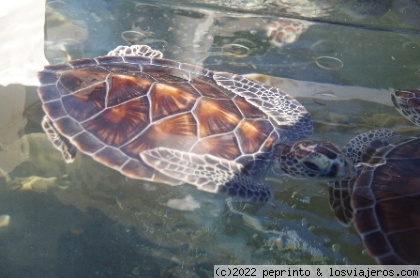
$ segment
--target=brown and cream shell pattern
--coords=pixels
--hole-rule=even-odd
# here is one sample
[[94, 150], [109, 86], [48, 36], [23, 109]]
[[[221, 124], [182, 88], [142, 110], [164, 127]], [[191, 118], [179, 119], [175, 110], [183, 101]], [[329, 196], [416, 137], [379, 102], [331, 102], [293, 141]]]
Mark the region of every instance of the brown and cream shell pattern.
[[60, 150], [68, 163], [74, 159], [76, 149], [131, 178], [176, 185], [183, 183], [190, 183], [203, 190], [215, 193], [220, 192], [254, 201], [264, 201], [272, 197], [271, 189], [255, 181], [252, 173], [266, 168], [271, 159], [273, 145], [281, 143], [286, 144], [310, 136], [313, 128], [309, 114], [303, 106], [288, 94], [277, 89], [249, 80], [242, 76], [223, 72], [213, 72], [199, 67], [162, 58], [162, 53], [147, 46], [119, 47], [103, 57], [76, 60], [60, 65], [48, 66], [39, 75], [41, 83], [39, 93], [46, 115], [43, 122], [44, 129], [56, 148]]

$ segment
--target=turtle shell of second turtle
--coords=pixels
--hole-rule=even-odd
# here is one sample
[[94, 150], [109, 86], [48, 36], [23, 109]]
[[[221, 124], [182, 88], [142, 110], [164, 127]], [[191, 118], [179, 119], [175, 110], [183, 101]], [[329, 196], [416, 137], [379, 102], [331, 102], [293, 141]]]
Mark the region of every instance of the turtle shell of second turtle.
[[372, 156], [368, 162], [362, 169], [361, 173], [355, 182], [352, 197], [352, 206], [354, 210], [354, 222], [363, 239], [366, 246], [371, 254], [382, 264], [420, 264], [420, 258], [418, 254], [420, 248], [420, 202], [420, 138], [409, 138], [382, 149]]

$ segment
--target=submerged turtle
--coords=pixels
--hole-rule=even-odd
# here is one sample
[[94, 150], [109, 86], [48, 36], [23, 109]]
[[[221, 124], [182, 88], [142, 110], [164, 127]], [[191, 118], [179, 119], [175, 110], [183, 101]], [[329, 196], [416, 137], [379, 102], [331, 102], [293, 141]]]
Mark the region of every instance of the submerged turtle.
[[301, 34], [305, 32], [313, 24], [302, 20], [289, 19], [285, 18], [279, 18], [278, 20], [269, 22], [266, 27], [266, 34], [271, 44], [277, 47], [282, 47], [286, 45], [291, 44], [298, 40]]
[[[338, 219], [345, 224], [350, 224], [352, 219], [370, 254], [381, 264], [420, 264], [420, 241], [416, 240], [420, 237], [420, 137], [415, 137], [403, 139], [387, 130], [379, 130], [364, 133], [355, 137], [344, 148], [344, 152], [355, 165], [356, 175], [335, 183], [330, 187], [331, 195], [331, 205]], [[420, 127], [420, 90], [416, 89], [409, 91], [393, 91], [392, 100], [398, 111], [416, 125]]]
[[[120, 46], [103, 57], [76, 60], [63, 64], [46, 67], [39, 75], [40, 83], [39, 93], [45, 114], [42, 125], [52, 143], [61, 151], [66, 162], [72, 162], [78, 150], [131, 178], [163, 183], [173, 185], [188, 183], [208, 192], [223, 193], [253, 201], [265, 201], [273, 197], [270, 189], [254, 179], [255, 174], [266, 168], [280, 150], [284, 152], [290, 149], [277, 146], [287, 146], [312, 134], [313, 126], [308, 112], [298, 101], [278, 89], [249, 80], [243, 76], [222, 72], [213, 72], [196, 66], [163, 59], [162, 53], [144, 45]], [[333, 145], [325, 142], [313, 142], [311, 151], [288, 163], [299, 166], [289, 172], [296, 176], [326, 178], [341, 178], [348, 174], [349, 165], [344, 155], [339, 154]]]

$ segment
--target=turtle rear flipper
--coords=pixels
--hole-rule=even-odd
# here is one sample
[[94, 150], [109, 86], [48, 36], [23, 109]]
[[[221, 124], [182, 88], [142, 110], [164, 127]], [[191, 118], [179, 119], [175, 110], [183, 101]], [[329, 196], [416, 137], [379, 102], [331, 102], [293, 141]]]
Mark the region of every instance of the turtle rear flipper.
[[108, 53], [107, 56], [139, 56], [153, 58], [162, 58], [163, 56], [162, 52], [158, 51], [159, 50], [154, 50], [150, 47], [146, 45], [132, 45], [130, 46], [119, 46], [113, 50]]
[[267, 86], [248, 79], [243, 76], [224, 72], [215, 72], [213, 77], [217, 84], [222, 87], [244, 98], [250, 103], [271, 118], [281, 132], [279, 141], [288, 143], [306, 138], [313, 133], [313, 124], [308, 111], [296, 100], [293, 97], [277, 88]]
[[54, 126], [52, 122], [48, 117], [49, 116], [44, 116], [42, 123], [42, 126], [49, 139], [52, 143], [54, 147], [60, 151], [66, 163], [71, 163], [74, 161], [77, 151], [76, 147], [70, 143], [70, 141], [59, 133], [57, 131]]
[[208, 192], [217, 193], [223, 193], [231, 196], [250, 201], [268, 201], [272, 196], [270, 189], [265, 185], [259, 184], [250, 176], [243, 172], [243, 165], [235, 162], [207, 154], [203, 155], [196, 154], [163, 147], [146, 150], [140, 154], [141, 159], [147, 164], [157, 170], [161, 173], [168, 176], [196, 186], [200, 189]]

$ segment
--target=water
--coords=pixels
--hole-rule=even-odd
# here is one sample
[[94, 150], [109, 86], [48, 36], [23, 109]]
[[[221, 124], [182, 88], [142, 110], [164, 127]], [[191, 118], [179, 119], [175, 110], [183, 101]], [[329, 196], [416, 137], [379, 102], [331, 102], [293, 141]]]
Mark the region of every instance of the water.
[[[266, 172], [266, 181], [275, 191], [275, 201], [268, 204], [249, 204], [227, 201], [225, 197], [198, 191], [188, 185], [174, 187], [131, 180], [95, 162], [89, 157], [79, 154], [74, 164], [65, 164], [42, 133], [40, 122], [43, 114], [34, 87], [8, 87], [2, 103], [17, 108], [10, 121], [1, 125], [0, 166], [6, 174], [0, 182], [0, 215], [9, 215], [9, 223], [0, 229], [0, 277], [141, 277], [153, 276], [172, 277], [211, 277], [214, 264], [299, 264], [303, 263], [356, 264], [374, 264], [374, 260], [367, 254], [354, 228], [340, 226], [329, 207], [326, 184], [280, 177], [272, 171]], [[267, 1], [260, 3], [249, 1], [231, 1], [231, 8], [222, 7], [215, 1], [206, 3], [103, 1], [96, 0], [86, 4], [82, 1], [50, 1], [46, 25], [46, 55], [51, 63], [58, 63], [70, 58], [92, 57], [105, 54], [118, 45], [130, 43], [147, 44], [164, 52], [165, 57], [202, 65], [208, 68], [244, 74], [257, 73], [267, 75], [256, 78], [283, 88], [295, 96], [310, 111], [315, 123], [314, 139], [327, 139], [341, 146], [358, 133], [380, 127], [391, 128], [405, 135], [418, 135], [418, 131], [395, 111], [389, 99], [390, 88], [418, 88], [420, 77], [420, 23], [410, 19], [415, 9], [404, 10], [400, 7], [407, 1], [394, 1], [385, 14], [379, 7], [358, 11], [334, 1], [317, 3], [316, 15], [290, 9], [287, 1]], [[279, 16], [284, 16], [306, 28], [281, 47], [267, 38], [267, 26], [279, 21]], [[303, 9], [314, 2], [302, 1]], [[278, 79], [270, 76], [288, 78], [292, 80]]]

